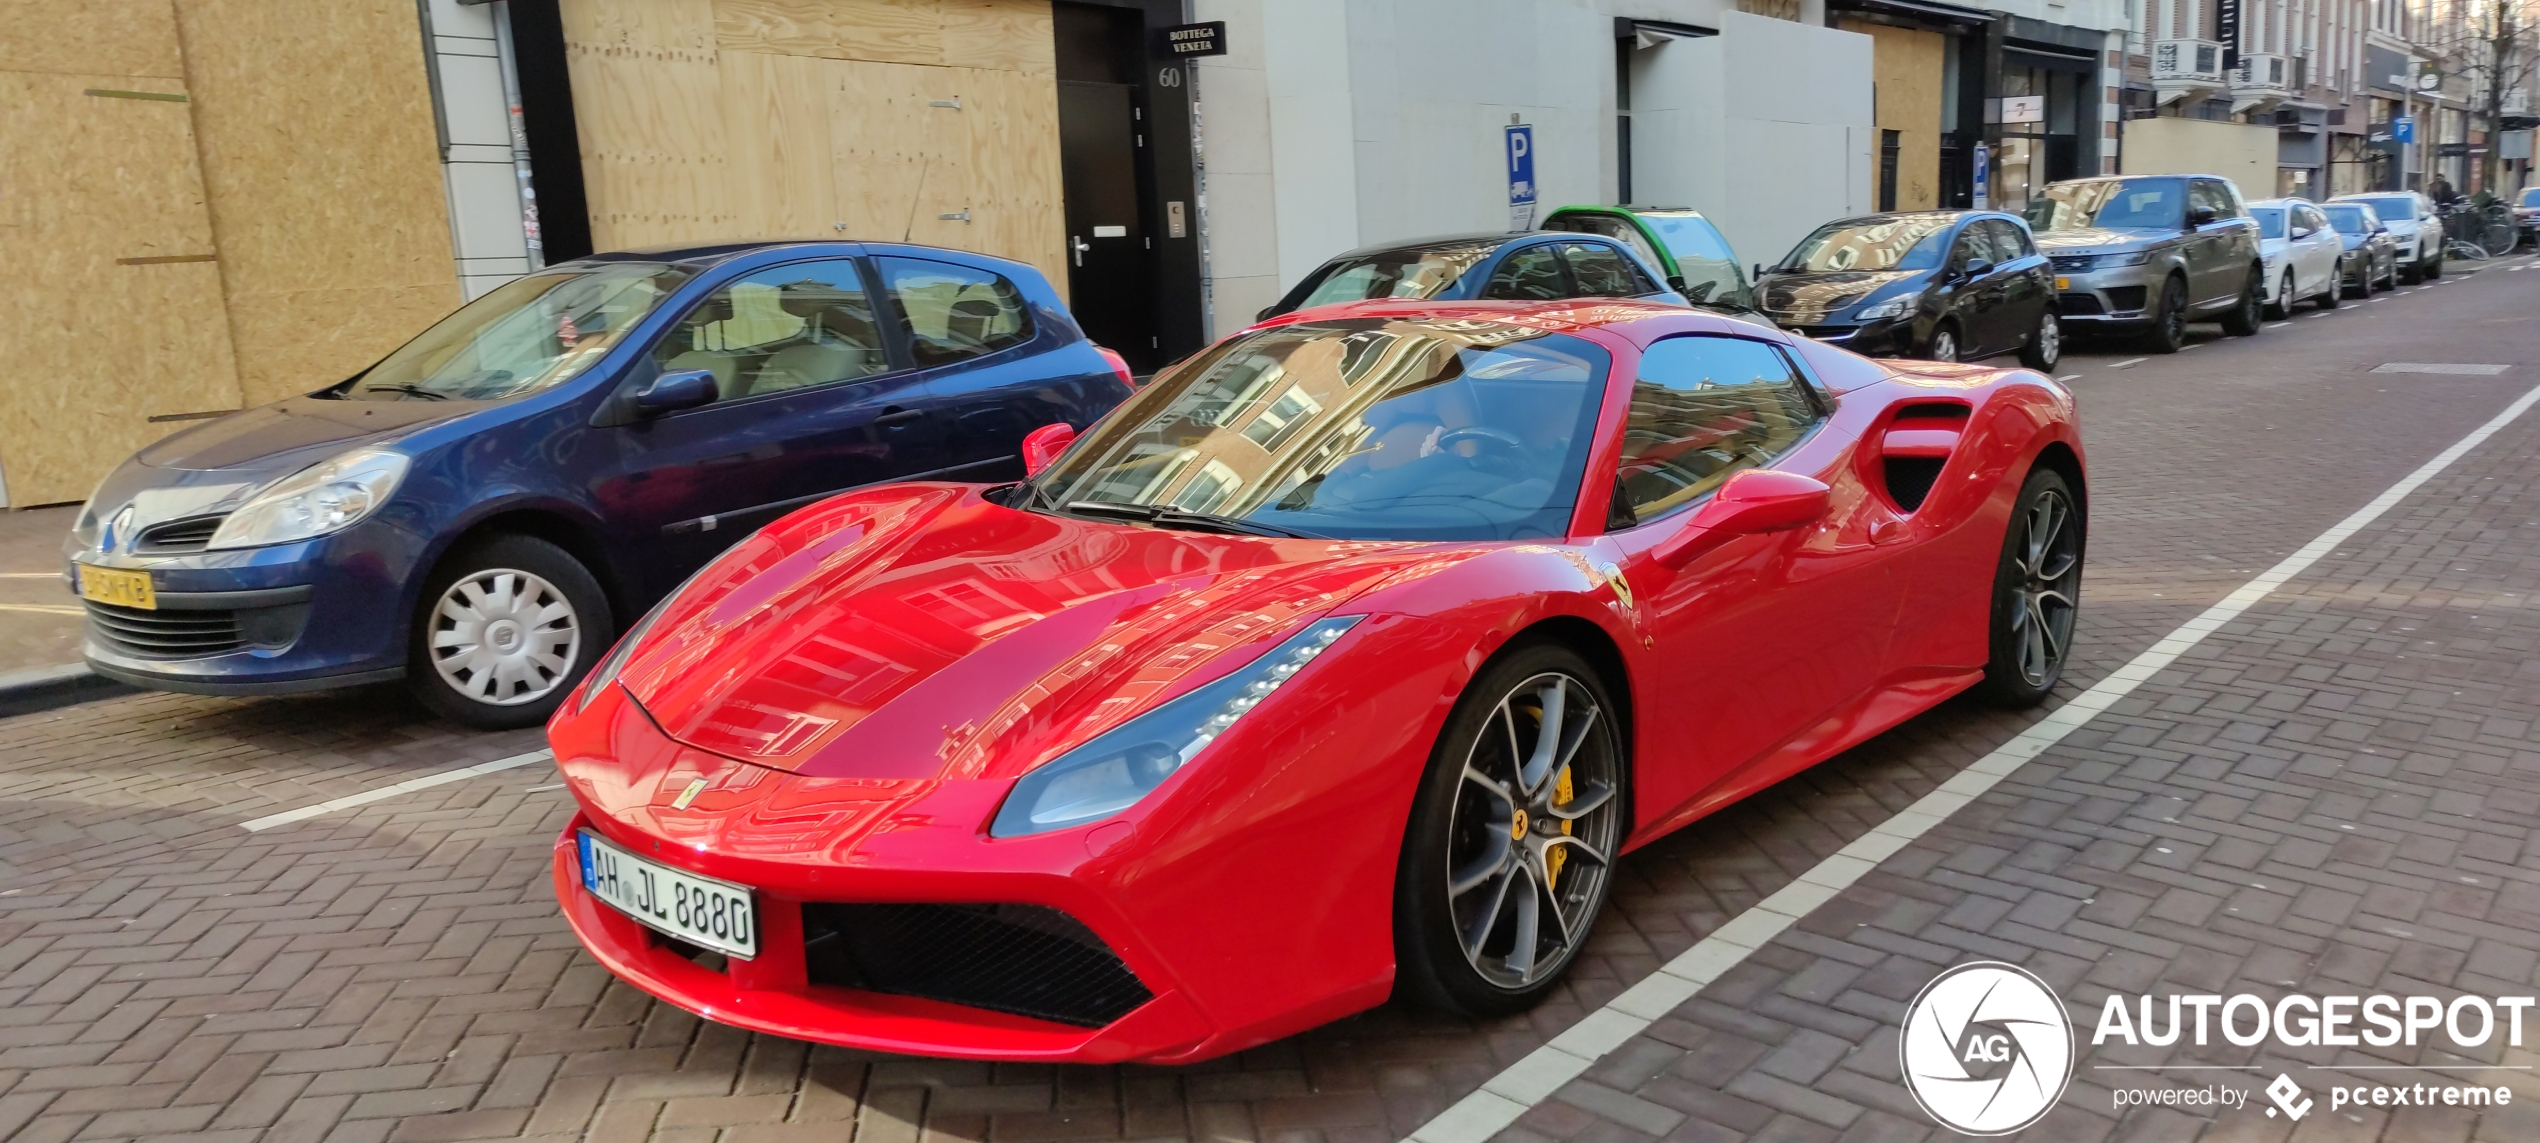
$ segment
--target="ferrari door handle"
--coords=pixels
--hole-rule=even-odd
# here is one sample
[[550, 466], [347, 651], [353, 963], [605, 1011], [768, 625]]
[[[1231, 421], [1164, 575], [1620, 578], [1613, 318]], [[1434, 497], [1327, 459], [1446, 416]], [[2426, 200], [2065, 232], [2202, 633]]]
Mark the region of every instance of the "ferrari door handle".
[[919, 420], [925, 415], [923, 409], [909, 409], [893, 406], [885, 409], [883, 413], [875, 418], [874, 423], [878, 425], [896, 425]]

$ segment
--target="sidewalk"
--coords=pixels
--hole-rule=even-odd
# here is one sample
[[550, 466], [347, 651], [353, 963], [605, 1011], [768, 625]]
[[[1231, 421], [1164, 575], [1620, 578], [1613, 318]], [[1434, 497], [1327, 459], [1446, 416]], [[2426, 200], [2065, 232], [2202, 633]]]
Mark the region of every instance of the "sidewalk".
[[0, 675], [31, 669], [79, 663], [78, 645], [83, 625], [78, 600], [63, 586], [61, 544], [78, 509], [66, 506], [14, 511], [0, 510]]

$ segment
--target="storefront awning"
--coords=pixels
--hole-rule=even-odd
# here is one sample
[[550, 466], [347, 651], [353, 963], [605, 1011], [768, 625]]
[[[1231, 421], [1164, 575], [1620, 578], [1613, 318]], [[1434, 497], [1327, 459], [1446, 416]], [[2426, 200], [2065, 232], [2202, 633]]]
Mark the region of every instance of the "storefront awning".
[[1970, 25], [1980, 25], [1992, 22], [1996, 16], [1990, 11], [1933, 0], [1829, 0], [1828, 7], [1833, 10], [1862, 12], [1901, 17], [1923, 21]]

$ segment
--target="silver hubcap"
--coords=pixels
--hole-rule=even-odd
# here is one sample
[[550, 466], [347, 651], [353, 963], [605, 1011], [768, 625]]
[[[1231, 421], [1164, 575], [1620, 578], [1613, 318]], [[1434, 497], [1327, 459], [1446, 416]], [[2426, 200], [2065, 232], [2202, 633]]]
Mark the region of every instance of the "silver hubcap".
[[1486, 981], [1506, 989], [1523, 988], [1559, 970], [1583, 943], [1606, 886], [1620, 827], [1614, 748], [1598, 726], [1601, 713], [1585, 687], [1565, 674], [1547, 673], [1525, 680], [1501, 699], [1467, 755], [1448, 834], [1447, 889], [1450, 913], [1467, 960]]
[[2036, 336], [2037, 349], [2041, 359], [2050, 367], [2060, 358], [2060, 325], [2056, 316], [2050, 312], [2042, 317]]
[[2288, 276], [2281, 285], [2278, 307], [2281, 312], [2289, 313], [2294, 303], [2294, 289], [2292, 279]]
[[2031, 686], [2044, 686], [2054, 678], [2068, 651], [2074, 621], [2080, 560], [2077, 529], [2073, 527], [2071, 505], [2060, 493], [2049, 492], [2031, 506], [2022, 519], [2023, 534], [2017, 558], [2018, 581], [2011, 624], [2022, 678]]
[[452, 690], [487, 705], [508, 706], [538, 701], [562, 684], [579, 650], [579, 619], [563, 592], [539, 576], [514, 569], [488, 569], [466, 576], [451, 585], [434, 605], [429, 636], [433, 668]]
[[1931, 356], [1935, 361], [1946, 362], [1953, 362], [1957, 360], [1957, 352], [1955, 347], [1954, 334], [1950, 331], [1945, 329], [1935, 333], [1931, 347]]

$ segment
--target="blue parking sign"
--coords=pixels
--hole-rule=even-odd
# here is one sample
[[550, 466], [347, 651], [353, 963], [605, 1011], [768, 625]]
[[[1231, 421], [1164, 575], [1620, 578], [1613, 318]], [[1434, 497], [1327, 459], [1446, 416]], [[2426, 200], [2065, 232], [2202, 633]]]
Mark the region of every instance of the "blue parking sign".
[[2413, 143], [2415, 122], [2413, 116], [2399, 116], [2392, 119], [2392, 136], [2395, 141], [2401, 143]]
[[1537, 197], [1534, 157], [1534, 142], [1531, 125], [1513, 124], [1504, 128], [1504, 149], [1507, 167], [1508, 195], [1512, 231], [1531, 228]]

